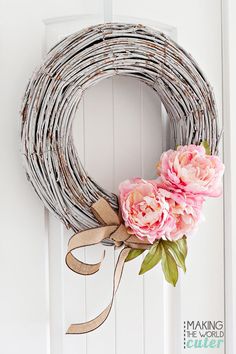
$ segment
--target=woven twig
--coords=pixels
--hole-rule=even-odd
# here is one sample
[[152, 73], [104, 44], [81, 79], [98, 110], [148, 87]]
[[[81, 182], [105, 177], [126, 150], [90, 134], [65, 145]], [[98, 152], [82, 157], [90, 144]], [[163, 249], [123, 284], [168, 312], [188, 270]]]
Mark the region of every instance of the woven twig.
[[90, 210], [90, 205], [101, 197], [106, 198], [114, 208], [118, 207], [117, 196], [105, 190], [88, 177], [78, 157], [72, 138], [72, 122], [84, 91], [101, 80], [116, 75], [125, 75], [137, 78], [153, 88], [159, 96], [169, 116], [175, 144], [180, 145], [193, 143], [198, 145], [203, 139], [209, 142], [212, 153], [216, 153], [219, 139], [215, 104], [212, 90], [198, 66], [191, 56], [164, 34], [141, 25], [111, 23], [91, 27], [69, 36], [58, 44], [49, 52], [42, 65], [33, 75], [26, 90], [22, 110], [22, 150], [27, 174], [37, 193], [47, 207], [62, 220], [67, 227], [71, 227], [75, 231], [81, 230], [99, 225]]

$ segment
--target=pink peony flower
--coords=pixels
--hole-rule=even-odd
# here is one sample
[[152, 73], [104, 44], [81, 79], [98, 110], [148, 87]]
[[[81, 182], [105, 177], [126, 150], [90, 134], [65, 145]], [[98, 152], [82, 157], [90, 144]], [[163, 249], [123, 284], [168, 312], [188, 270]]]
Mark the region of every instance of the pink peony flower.
[[167, 189], [184, 191], [205, 196], [217, 197], [221, 195], [222, 191], [222, 185], [221, 181], [224, 171], [224, 165], [217, 156], [211, 155], [207, 155], [203, 146], [189, 145], [184, 146], [180, 146], [175, 150], [169, 150], [162, 154], [158, 167], [158, 173], [161, 179], [160, 183], [163, 183]]
[[136, 178], [132, 180], [127, 180], [121, 183], [119, 187], [120, 195], [120, 208], [125, 225], [130, 233], [133, 234], [142, 239], [147, 239], [151, 244], [155, 240], [161, 238], [167, 234], [169, 235], [175, 224], [174, 218], [169, 213], [169, 204], [166, 200], [164, 195], [160, 193], [155, 183]]
[[177, 192], [173, 192], [160, 188], [159, 189], [161, 193], [165, 198], [169, 205], [169, 211], [170, 215], [174, 218], [174, 226], [171, 231], [169, 235], [166, 235], [168, 239], [173, 240], [181, 239], [184, 235], [188, 237], [195, 231], [199, 223], [202, 219], [202, 205], [205, 199], [201, 196], [191, 194], [183, 192], [179, 193]]

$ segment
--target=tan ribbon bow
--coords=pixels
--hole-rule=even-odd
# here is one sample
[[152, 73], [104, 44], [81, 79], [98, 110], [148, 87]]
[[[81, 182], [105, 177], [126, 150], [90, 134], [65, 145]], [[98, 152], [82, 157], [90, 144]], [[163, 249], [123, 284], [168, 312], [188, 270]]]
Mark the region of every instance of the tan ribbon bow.
[[90, 207], [98, 220], [103, 225], [96, 228], [85, 230], [77, 233], [71, 237], [68, 244], [68, 248], [66, 256], [66, 263], [69, 268], [78, 274], [85, 275], [90, 275], [96, 273], [100, 268], [104, 255], [101, 261], [95, 264], [90, 264], [84, 263], [76, 258], [72, 253], [76, 249], [83, 247], [97, 244], [106, 239], [110, 239], [113, 240], [115, 245], [118, 246], [124, 245], [119, 255], [114, 272], [113, 283], [113, 290], [111, 302], [97, 317], [89, 321], [83, 323], [71, 324], [67, 331], [67, 334], [81, 334], [90, 332], [102, 325], [107, 318], [111, 310], [115, 294], [118, 288], [122, 274], [125, 261], [131, 249], [149, 249], [151, 245], [139, 239], [134, 235], [130, 235], [127, 231], [119, 216], [105, 199], [101, 198]]

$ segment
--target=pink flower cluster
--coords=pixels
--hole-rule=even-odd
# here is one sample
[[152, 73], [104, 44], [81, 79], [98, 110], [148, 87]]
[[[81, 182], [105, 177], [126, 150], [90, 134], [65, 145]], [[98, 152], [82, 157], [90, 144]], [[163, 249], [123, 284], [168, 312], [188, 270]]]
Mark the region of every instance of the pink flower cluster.
[[163, 153], [157, 166], [158, 176], [156, 180], [146, 180], [139, 178], [123, 181], [119, 187], [120, 196], [119, 194], [120, 207], [123, 219], [129, 233], [133, 234], [142, 239], [147, 239], [151, 244], [157, 239], [164, 238], [172, 240], [176, 240], [180, 238], [184, 235], [189, 236], [195, 229], [202, 217], [202, 206], [206, 196], [213, 197], [217, 197], [221, 195], [222, 191], [222, 178], [224, 171], [224, 166], [218, 157], [213, 155], [207, 155], [204, 146], [189, 145], [187, 146], [180, 146], [175, 150], [169, 150]]

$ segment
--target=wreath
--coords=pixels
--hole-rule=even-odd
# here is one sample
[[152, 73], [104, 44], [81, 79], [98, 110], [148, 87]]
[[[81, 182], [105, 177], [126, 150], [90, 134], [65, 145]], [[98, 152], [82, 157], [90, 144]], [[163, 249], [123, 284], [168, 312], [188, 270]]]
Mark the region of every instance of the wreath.
[[[67, 228], [71, 228], [75, 233], [69, 241], [66, 262], [69, 268], [78, 274], [87, 275], [93, 274], [100, 269], [101, 262], [94, 264], [86, 264], [77, 259], [73, 253], [75, 249], [100, 243], [109, 240], [120, 250], [114, 273], [113, 294], [111, 302], [104, 311], [94, 319], [84, 323], [71, 324], [67, 332], [72, 334], [87, 333], [99, 327], [108, 316], [120, 281], [125, 261], [129, 261], [146, 252], [139, 273], [143, 274], [161, 262], [165, 278], [170, 283], [175, 285], [178, 279], [178, 267], [186, 271], [185, 260], [187, 253], [187, 239], [196, 229], [202, 217], [202, 205], [207, 197], [220, 197], [222, 188], [221, 181], [224, 170], [224, 166], [217, 155], [220, 136], [218, 129], [215, 103], [211, 87], [193, 58], [178, 45], [164, 34], [142, 25], [111, 23], [90, 27], [67, 37], [51, 49], [40, 68], [33, 74], [25, 93], [21, 114], [22, 118], [22, 152], [27, 175], [35, 190], [47, 208], [60, 218]], [[136, 178], [122, 182], [119, 187], [119, 197], [105, 190], [88, 176], [81, 163], [74, 145], [72, 135], [72, 123], [80, 101], [85, 90], [101, 80], [116, 75], [125, 75], [137, 78], [153, 88], [160, 98], [168, 114], [175, 147], [163, 153], [157, 165], [157, 175], [155, 180], [147, 180]]]

